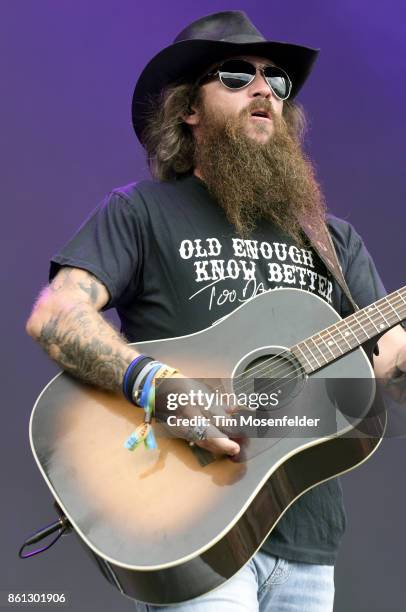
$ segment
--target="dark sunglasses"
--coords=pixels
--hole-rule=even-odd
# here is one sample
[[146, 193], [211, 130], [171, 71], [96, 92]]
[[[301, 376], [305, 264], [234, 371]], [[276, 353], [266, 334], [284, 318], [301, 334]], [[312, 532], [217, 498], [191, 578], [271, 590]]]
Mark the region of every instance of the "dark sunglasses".
[[216, 71], [207, 74], [206, 77], [213, 77], [218, 76], [222, 84], [227, 88], [233, 90], [241, 89], [249, 85], [255, 78], [258, 69], [269, 86], [276, 97], [281, 100], [285, 100], [290, 96], [292, 85], [291, 80], [285, 71], [278, 67], [269, 65], [258, 67], [245, 60], [232, 59], [226, 61], [218, 67]]

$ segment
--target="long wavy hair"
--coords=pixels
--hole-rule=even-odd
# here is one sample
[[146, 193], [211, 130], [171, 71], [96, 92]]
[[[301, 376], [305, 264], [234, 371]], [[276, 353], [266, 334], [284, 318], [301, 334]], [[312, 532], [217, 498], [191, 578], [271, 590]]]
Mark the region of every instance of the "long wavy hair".
[[[195, 155], [195, 142], [191, 128], [182, 118], [189, 113], [192, 105], [200, 105], [200, 87], [190, 84], [181, 84], [172, 86], [164, 90], [159, 98], [152, 100], [145, 128], [142, 135], [142, 142], [146, 150], [148, 163], [152, 176], [159, 180], [165, 181], [178, 178], [193, 172], [193, 166]], [[283, 107], [283, 116], [290, 134], [298, 141], [302, 142], [306, 127], [306, 118], [303, 109], [299, 104], [286, 100]]]

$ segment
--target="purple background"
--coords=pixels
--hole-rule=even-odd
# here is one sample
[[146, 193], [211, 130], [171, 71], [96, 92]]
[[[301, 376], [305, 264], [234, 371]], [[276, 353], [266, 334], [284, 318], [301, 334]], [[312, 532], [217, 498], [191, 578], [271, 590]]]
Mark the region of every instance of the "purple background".
[[[366, 0], [258, 2], [201, 1], [199, 6], [189, 1], [95, 1], [15, 0], [1, 3], [0, 12], [2, 221], [3, 356], [2, 361], [2, 530], [0, 591], [38, 592], [61, 591], [69, 592], [71, 610], [130, 609], [134, 607], [107, 584], [73, 538], [66, 538], [47, 554], [27, 562], [16, 559], [17, 547], [30, 532], [54, 519], [50, 495], [33, 461], [28, 442], [28, 419], [35, 398], [57, 369], [25, 334], [23, 326], [34, 298], [47, 279], [48, 259], [70, 235], [110, 188], [147, 176], [145, 160], [130, 125], [130, 100], [135, 79], [151, 56], [168, 44], [188, 22], [216, 10], [244, 9], [266, 37], [321, 47], [320, 60], [300, 97], [312, 122], [307, 142], [332, 212], [351, 221], [365, 239], [389, 291], [404, 285], [403, 264], [405, 180], [405, 104], [406, 10], [403, 0], [375, 3]], [[396, 612], [404, 609], [405, 492], [404, 469], [406, 446], [404, 440], [385, 440], [379, 451], [365, 465], [343, 477], [349, 524], [336, 569], [336, 612]]]

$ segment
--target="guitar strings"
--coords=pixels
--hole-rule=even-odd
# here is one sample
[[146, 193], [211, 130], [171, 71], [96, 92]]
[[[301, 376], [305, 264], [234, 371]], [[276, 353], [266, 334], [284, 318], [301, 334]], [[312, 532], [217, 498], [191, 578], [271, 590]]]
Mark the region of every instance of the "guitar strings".
[[[233, 378], [238, 378], [243, 377], [245, 376], [247, 372], [254, 371], [263, 371], [271, 361], [277, 359], [279, 360], [281, 356], [287, 354], [291, 355], [291, 349], [285, 349], [285, 350], [266, 360], [262, 362], [260, 366], [253, 366], [249, 368], [243, 373]], [[313, 337], [318, 335], [331, 328], [331, 327], [335, 327], [341, 323], [345, 322], [347, 320], [345, 319], [341, 319], [336, 323], [329, 326], [324, 330], [320, 331], [322, 332], [317, 332], [308, 338], [307, 338], [303, 340], [296, 344], [298, 344], [305, 343]], [[369, 321], [367, 322], [371, 322], [371, 315], [367, 315], [366, 312], [365, 312], [360, 311], [360, 312], [355, 314], [361, 314], [367, 318], [365, 319]], [[392, 310], [391, 306], [387, 307], [386, 305], [387, 311], [386, 309], [385, 314], [389, 314]], [[351, 330], [354, 336], [357, 340], [358, 343], [359, 341], [354, 332]], [[340, 332], [339, 332], [342, 339], [344, 337], [342, 333]], [[313, 355], [313, 359], [318, 363], [316, 358]], [[364, 342], [360, 343], [360, 345], [367, 341], [368, 341], [368, 337]], [[324, 359], [324, 354], [320, 351], [320, 353], [323, 357]], [[357, 348], [358, 347], [354, 347], [350, 349], [353, 350]], [[340, 341], [339, 339], [337, 343], [337, 347]], [[361, 327], [362, 329], [362, 324], [358, 323]], [[345, 349], [343, 355], [347, 352]], [[398, 323], [400, 323], [402, 319], [400, 319]], [[378, 328], [374, 325], [377, 330], [378, 332]], [[312, 353], [313, 352], [309, 349], [310, 353]], [[348, 345], [347, 339], [346, 341], [347, 345]], [[299, 361], [296, 357], [295, 355], [296, 360]], [[401, 298], [401, 299], [403, 303], [403, 299]], [[333, 338], [334, 340], [334, 337], [330, 334]], [[319, 366], [322, 367], [323, 363], [322, 365]], [[406, 306], [406, 301], [405, 304]]]
[[[253, 373], [258, 374], [263, 372], [268, 369], [270, 363], [276, 361], [280, 361], [283, 356], [291, 357], [292, 353], [290, 349], [285, 349], [277, 354], [269, 358], [262, 362], [260, 366], [253, 366], [249, 368], [239, 375], [235, 376], [233, 380], [236, 380], [247, 377], [247, 373]], [[372, 319], [374, 315], [376, 316], [376, 312], [369, 315], [365, 312], [360, 311], [362, 312], [354, 314], [363, 315], [367, 321], [371, 322], [376, 328], [375, 323]], [[393, 309], [391, 305], [385, 305], [386, 311], [382, 310], [383, 317], [387, 314], [389, 314]], [[299, 364], [301, 370], [305, 373], [307, 373], [303, 365], [298, 358], [294, 354], [295, 362]], [[280, 372], [283, 372], [286, 364], [284, 364], [281, 366], [272, 373], [274, 376]], [[332, 325], [327, 328], [334, 327], [346, 319], [343, 319]], [[314, 359], [321, 369], [323, 367], [323, 364], [320, 365], [315, 357], [313, 356]], [[294, 378], [299, 378], [299, 376], [289, 378], [290, 382], [296, 379]], [[404, 303], [404, 299], [400, 296], [400, 303]], [[394, 303], [396, 306], [396, 301], [399, 301], [398, 297]], [[324, 354], [320, 351], [321, 355], [325, 358]], [[305, 343], [308, 339], [301, 341]], [[286, 376], [279, 376], [282, 378], [286, 378]], [[358, 347], [355, 347], [350, 350], [354, 350]], [[347, 354], [345, 350], [343, 354]], [[324, 364], [324, 365], [328, 365], [328, 362]], [[361, 326], [362, 327], [361, 323], [357, 323]], [[338, 355], [337, 359], [340, 357]], [[309, 352], [312, 354], [312, 351]], [[244, 385], [241, 387], [244, 388]], [[318, 334], [316, 333], [314, 336]], [[320, 368], [316, 368], [316, 370]]]
[[[301, 377], [301, 375], [289, 376], [292, 370], [285, 367], [287, 365], [284, 363], [272, 373], [268, 375], [268, 379], [271, 375], [273, 379], [277, 374], [279, 378], [287, 379], [286, 382], [278, 382], [266, 388], [268, 391], [275, 390], [279, 390], [291, 382], [293, 382]], [[281, 360], [285, 355], [291, 357], [291, 352], [284, 350], [267, 361]], [[251, 381], [249, 380], [243, 383], [239, 387], [239, 392], [243, 393], [250, 386], [250, 382], [255, 379], [251, 376]], [[295, 358], [296, 363], [298, 363], [301, 373], [307, 374], [303, 366], [297, 358]], [[261, 368], [255, 366], [250, 370], [257, 370], [257, 373], [262, 370], [267, 369], [268, 366]], [[245, 375], [245, 371], [243, 374], [238, 376], [238, 378]], [[322, 369], [322, 366], [317, 369]], [[284, 373], [287, 372], [287, 377]], [[237, 377], [234, 377], [234, 381]]]

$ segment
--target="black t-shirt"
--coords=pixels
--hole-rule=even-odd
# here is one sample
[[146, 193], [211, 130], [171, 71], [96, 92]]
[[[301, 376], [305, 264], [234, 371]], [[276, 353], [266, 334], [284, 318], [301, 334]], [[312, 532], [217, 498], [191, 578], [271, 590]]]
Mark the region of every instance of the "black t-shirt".
[[[72, 239], [51, 260], [50, 279], [65, 265], [84, 269], [95, 275], [108, 289], [111, 298], [105, 308], [115, 307], [121, 320], [122, 330], [129, 342], [168, 338], [193, 333], [208, 327], [232, 311], [243, 302], [265, 291], [279, 287], [300, 288], [314, 293], [329, 303], [344, 317], [352, 311], [351, 306], [313, 249], [298, 247], [291, 238], [270, 222], [261, 222], [247, 241], [238, 237], [219, 206], [209, 194], [203, 182], [192, 175], [181, 180], [163, 183], [146, 181], [116, 189], [100, 204]], [[298, 561], [327, 564], [334, 564], [345, 525], [345, 515], [339, 478], [334, 478], [306, 492], [285, 513], [264, 545], [263, 549], [275, 555]], [[331, 216], [328, 221], [330, 230], [345, 277], [355, 301], [361, 308], [386, 294], [373, 262], [360, 237], [349, 223]]]

